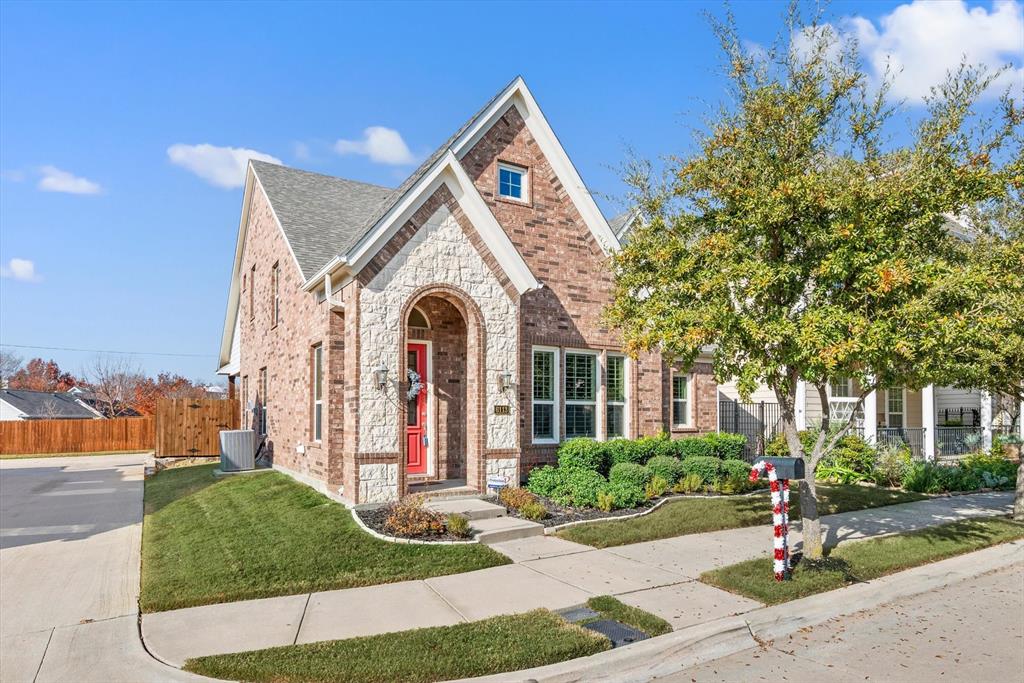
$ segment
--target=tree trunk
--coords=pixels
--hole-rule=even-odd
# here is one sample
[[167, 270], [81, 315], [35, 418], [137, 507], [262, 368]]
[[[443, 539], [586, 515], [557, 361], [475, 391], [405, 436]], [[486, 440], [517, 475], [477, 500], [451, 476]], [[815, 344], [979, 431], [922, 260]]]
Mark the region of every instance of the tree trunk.
[[1019, 454], [1020, 462], [1017, 473], [1014, 508], [1013, 509], [1013, 518], [1018, 521], [1024, 522], [1024, 452]]
[[802, 549], [803, 557], [809, 559], [820, 559], [823, 555], [823, 543], [820, 519], [818, 514], [816, 493], [814, 477], [808, 472], [808, 477], [800, 482], [799, 488], [802, 524], [801, 523], [803, 543]]

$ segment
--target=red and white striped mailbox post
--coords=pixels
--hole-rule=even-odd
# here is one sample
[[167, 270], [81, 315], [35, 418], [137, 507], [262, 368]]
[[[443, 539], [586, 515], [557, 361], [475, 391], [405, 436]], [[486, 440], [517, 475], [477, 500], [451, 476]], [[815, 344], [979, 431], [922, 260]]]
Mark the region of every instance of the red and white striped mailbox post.
[[770, 485], [774, 532], [773, 547], [775, 581], [783, 581], [790, 577], [790, 558], [788, 538], [789, 522], [789, 480], [794, 479], [802, 479], [804, 475], [804, 461], [798, 458], [766, 458], [754, 464], [749, 476], [751, 481], [755, 481], [762, 476], [767, 476]]

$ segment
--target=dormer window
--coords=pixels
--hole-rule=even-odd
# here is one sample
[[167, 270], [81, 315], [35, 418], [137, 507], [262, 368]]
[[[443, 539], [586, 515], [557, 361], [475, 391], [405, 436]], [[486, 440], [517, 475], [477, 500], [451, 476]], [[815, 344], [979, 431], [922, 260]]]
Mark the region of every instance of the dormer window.
[[527, 201], [527, 194], [528, 190], [527, 183], [528, 176], [525, 168], [514, 166], [507, 164], [499, 164], [498, 169], [498, 192], [500, 197], [523, 202]]

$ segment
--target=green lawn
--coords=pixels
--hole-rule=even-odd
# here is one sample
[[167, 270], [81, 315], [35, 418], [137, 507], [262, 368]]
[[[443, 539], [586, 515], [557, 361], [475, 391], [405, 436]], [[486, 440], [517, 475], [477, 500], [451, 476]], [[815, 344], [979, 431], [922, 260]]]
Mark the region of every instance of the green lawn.
[[426, 682], [484, 675], [524, 669], [586, 656], [609, 649], [611, 644], [605, 637], [572, 624], [544, 609], [523, 614], [497, 617], [481, 621], [342, 640], [279, 647], [255, 651], [190, 659], [184, 664], [186, 670], [203, 675], [234, 680], [281, 683], [319, 683], [334, 682], [357, 683]]
[[[770, 496], [766, 493], [745, 497], [682, 498], [666, 503], [649, 515], [625, 520], [597, 522], [570, 527], [558, 533], [560, 537], [575, 542], [602, 548], [691, 534], [766, 524], [771, 524]], [[890, 489], [852, 485], [819, 485], [817, 487], [819, 498], [819, 515], [825, 515], [927, 499], [926, 495]], [[791, 519], [799, 518], [799, 504], [797, 492], [793, 490], [791, 505]]]
[[672, 626], [666, 620], [639, 608], [625, 604], [612, 596], [598, 596], [587, 600], [587, 606], [601, 614], [601, 618], [614, 620], [634, 627], [652, 637], [662, 635], [672, 631]]
[[396, 544], [374, 538], [358, 527], [349, 510], [277, 471], [216, 479], [212, 475], [215, 464], [164, 470], [145, 482], [145, 517], [143, 530], [141, 610], [156, 611], [213, 603], [402, 581], [469, 571], [509, 563], [508, 558], [482, 545], [473, 544], [449, 546]]
[[993, 517], [967, 520], [877, 539], [841, 544], [829, 556], [818, 562], [800, 562], [794, 567], [791, 580], [782, 582], [774, 581], [771, 557], [747, 561], [707, 572], [700, 577], [702, 582], [748, 597], [766, 604], [775, 604], [822, 592], [833, 590], [855, 582], [867, 581], [884, 575], [1024, 537], [1024, 525], [1004, 518]]

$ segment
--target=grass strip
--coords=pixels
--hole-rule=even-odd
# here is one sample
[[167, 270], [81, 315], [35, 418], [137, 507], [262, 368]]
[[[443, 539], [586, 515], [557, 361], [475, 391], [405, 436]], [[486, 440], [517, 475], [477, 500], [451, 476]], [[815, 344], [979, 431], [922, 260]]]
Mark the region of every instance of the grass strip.
[[573, 624], [546, 610], [536, 610], [528, 613], [442, 627], [434, 627], [349, 639], [279, 647], [233, 654], [209, 656], [187, 660], [184, 669], [198, 674], [233, 680], [281, 683], [390, 683], [397, 681], [416, 683], [486, 675], [535, 667], [590, 655], [611, 648], [607, 638]]
[[768, 604], [776, 604], [835, 589], [857, 582], [864, 582], [889, 574], [1024, 537], [1024, 525], [999, 516], [965, 520], [881, 538], [841, 544], [821, 561], [799, 561], [794, 568], [791, 580], [782, 582], [774, 581], [771, 557], [751, 560], [706, 572], [699, 577], [702, 582]]
[[612, 596], [598, 596], [588, 600], [586, 604], [591, 609], [600, 613], [602, 618], [614, 620], [633, 627], [653, 637], [669, 633], [673, 630], [671, 625], [663, 619], [642, 609], [625, 604]]
[[[610, 547], [704, 532], [771, 524], [770, 494], [739, 497], [682, 498], [668, 502], [650, 514], [634, 518], [577, 525], [558, 532], [558, 536], [567, 540], [600, 548]], [[928, 495], [878, 487], [853, 485], [822, 485], [817, 486], [819, 497], [819, 515], [827, 515], [928, 499]], [[791, 518], [799, 518], [799, 501], [795, 490], [792, 497]]]
[[145, 481], [145, 516], [143, 530], [141, 608], [148, 612], [215, 603], [403, 581], [470, 571], [510, 563], [510, 559], [483, 545], [427, 545], [397, 544], [374, 538], [358, 526], [347, 508], [278, 472], [215, 479], [212, 474], [215, 464], [167, 469]]

